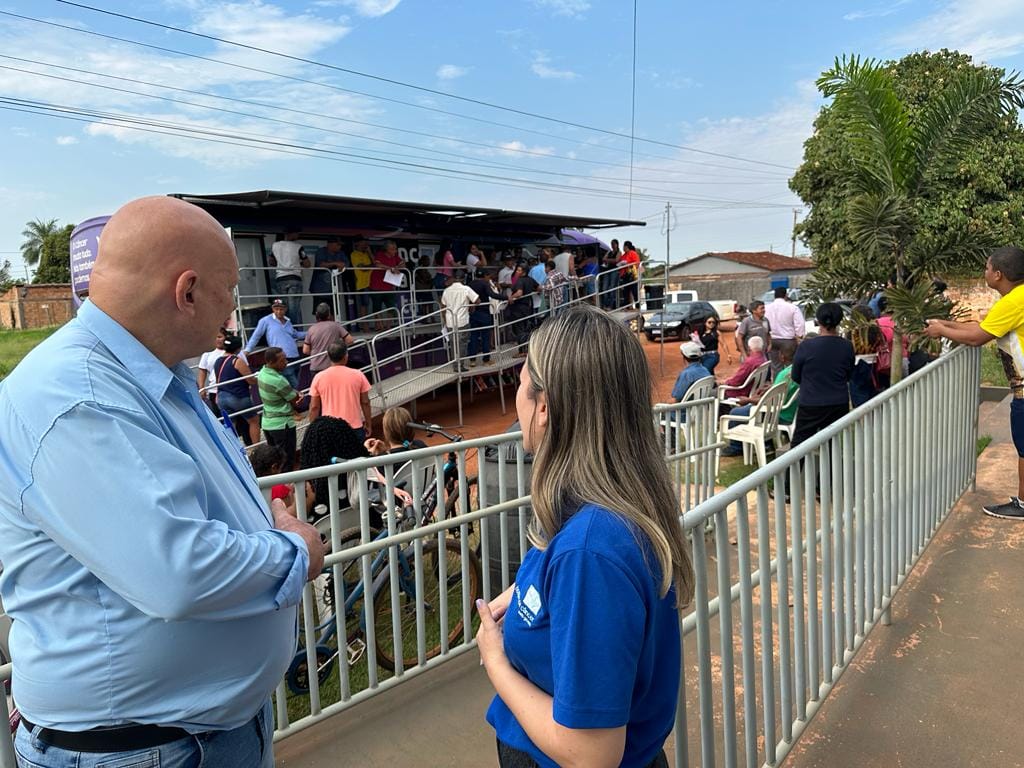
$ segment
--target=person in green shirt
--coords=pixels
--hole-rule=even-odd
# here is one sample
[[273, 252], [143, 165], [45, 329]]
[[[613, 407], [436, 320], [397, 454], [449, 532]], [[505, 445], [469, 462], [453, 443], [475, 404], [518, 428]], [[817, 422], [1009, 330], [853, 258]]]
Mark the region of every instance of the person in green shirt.
[[[773, 386], [782, 383], [788, 384], [782, 403], [789, 403], [779, 414], [779, 424], [793, 424], [798, 406], [798, 398], [793, 398], [793, 394], [799, 389], [799, 385], [791, 378], [793, 352], [787, 349], [779, 351], [778, 360], [783, 367], [774, 378]], [[749, 416], [751, 410], [764, 392], [748, 397], [740, 398], [740, 405], [730, 410], [730, 416], [744, 417]], [[742, 455], [742, 444], [737, 441], [730, 441], [730, 445], [722, 451], [722, 456], [737, 456]]]
[[295, 407], [301, 399], [301, 394], [296, 391], [281, 372], [288, 366], [288, 361], [282, 349], [278, 347], [268, 347], [264, 355], [264, 364], [257, 376], [258, 390], [263, 406], [261, 427], [269, 444], [278, 446], [284, 451], [285, 459], [280, 468], [280, 472], [288, 472], [293, 468], [296, 445], [296, 430], [294, 421]]

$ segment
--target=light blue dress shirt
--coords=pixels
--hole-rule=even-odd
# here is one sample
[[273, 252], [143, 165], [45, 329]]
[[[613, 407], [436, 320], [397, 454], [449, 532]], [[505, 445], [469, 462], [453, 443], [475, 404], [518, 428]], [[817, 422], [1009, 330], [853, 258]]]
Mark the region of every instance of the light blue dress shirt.
[[261, 318], [245, 347], [245, 351], [252, 352], [260, 340], [265, 337], [267, 346], [275, 346], [281, 348], [288, 359], [294, 359], [300, 357], [296, 341], [305, 339], [305, 333], [295, 329], [291, 321], [286, 317], [282, 324], [274, 315], [270, 314]]
[[112, 318], [88, 301], [76, 318], [32, 351], [0, 387], [0, 557], [4, 565], [0, 586], [5, 608], [14, 620], [9, 642], [14, 662], [13, 692], [25, 716], [35, 724], [73, 731], [132, 722], [180, 726], [192, 731], [237, 728], [252, 718], [284, 674], [296, 648], [296, 609], [308, 570], [308, 552], [300, 536], [273, 530], [270, 512], [236, 438], [231, 437], [199, 399], [193, 375], [184, 363], [169, 369]]

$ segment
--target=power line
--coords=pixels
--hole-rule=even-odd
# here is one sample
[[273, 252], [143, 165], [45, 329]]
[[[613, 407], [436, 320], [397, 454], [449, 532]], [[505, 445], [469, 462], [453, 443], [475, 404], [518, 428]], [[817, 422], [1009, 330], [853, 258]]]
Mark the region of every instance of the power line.
[[[423, 105], [349, 89], [331, 84], [257, 68], [230, 61], [153, 44], [61, 24], [49, 20], [3, 10], [0, 14], [37, 24], [106, 40], [110, 40], [213, 63], [226, 67], [345, 93], [359, 95], [450, 116], [457, 114]], [[773, 174], [769, 169], [736, 167], [703, 161], [689, 160], [638, 152], [636, 156], [685, 165], [694, 165], [753, 174]], [[612, 148], [591, 142], [567, 138], [554, 134], [482, 119], [469, 117], [472, 121], [542, 136], [560, 141], [586, 146], [607, 152], [617, 152]], [[335, 117], [335, 119], [386, 130], [494, 148], [493, 144], [399, 128], [345, 118]], [[506, 151], [542, 157], [552, 157], [545, 153], [499, 147]], [[611, 163], [579, 159], [578, 162], [627, 168], [627, 164]], [[667, 173], [685, 173], [668, 169], [659, 169]], [[578, 160], [562, 156], [552, 156], [571, 161]], [[212, 96], [222, 98], [227, 96]]]
[[634, 0], [633, 7], [632, 71], [631, 84], [631, 117], [630, 140], [629, 181], [629, 188], [628, 217], [631, 217], [632, 203], [635, 142], [636, 87], [637, 30], [637, 18], [638, 0]]
[[[193, 107], [311, 130], [410, 149], [412, 145], [372, 136], [236, 110], [119, 87], [17, 67], [0, 65], [0, 69], [126, 94]], [[54, 68], [59, 70], [131, 83], [231, 102], [251, 105], [280, 112], [333, 119], [346, 120], [328, 115], [298, 110], [266, 103], [177, 87], [30, 59], [0, 54], [0, 58]], [[414, 147], [427, 152], [457, 158], [461, 164], [539, 174], [605, 181], [620, 182], [620, 178], [567, 173], [543, 169], [489, 162], [474, 162], [466, 159], [466, 154], [423, 147]], [[686, 181], [666, 179], [640, 179], [643, 183], [658, 184], [689, 185], [711, 184], [739, 186], [780, 183], [774, 180], [714, 181]], [[416, 159], [434, 160], [420, 155], [385, 153]], [[502, 151], [502, 147], [478, 143], [490, 149]], [[343, 145], [331, 145], [341, 148], [354, 149]], [[364, 125], [361, 121], [352, 121]]]
[[[539, 188], [569, 194], [616, 199], [622, 199], [625, 195], [613, 189], [566, 185], [466, 171], [444, 167], [379, 158], [273, 139], [256, 135], [200, 127], [76, 107], [9, 97], [0, 97], [0, 103], [9, 105], [1, 109], [73, 120], [78, 122], [107, 124], [134, 130], [250, 148], [256, 148], [309, 157], [321, 157], [326, 154], [328, 159], [371, 167], [410, 171], [443, 178], [468, 179], [496, 185], [535, 190]], [[670, 198], [687, 207], [702, 207], [715, 202], [722, 202], [729, 206], [743, 205], [741, 201], [718, 201], [708, 198]], [[653, 200], [666, 199], [664, 194], [645, 194], [637, 197]]]
[[[54, 0], [59, 3], [97, 13], [224, 44], [326, 69], [366, 78], [439, 96], [536, 119], [622, 138], [633, 138], [624, 133], [515, 108], [413, 84], [403, 81], [322, 62], [187, 29], [143, 18], [120, 13], [68, 0]], [[780, 168], [791, 171], [790, 167], [770, 162], [704, 150], [657, 140], [641, 138], [640, 141], [670, 148], [754, 164]], [[634, 0], [634, 70], [635, 66], [635, 40], [636, 0]], [[458, 113], [444, 112], [451, 115], [467, 119], [479, 119]], [[405, 102], [399, 102], [411, 106], [423, 107]], [[383, 98], [370, 94], [369, 98]]]

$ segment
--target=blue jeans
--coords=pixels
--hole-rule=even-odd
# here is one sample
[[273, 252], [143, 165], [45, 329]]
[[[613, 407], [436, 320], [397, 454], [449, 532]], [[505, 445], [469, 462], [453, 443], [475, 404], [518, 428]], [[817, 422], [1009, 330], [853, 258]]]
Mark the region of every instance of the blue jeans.
[[277, 291], [285, 301], [287, 306], [287, 316], [296, 327], [302, 323], [301, 305], [303, 286], [301, 278], [291, 277], [286, 277], [276, 279], [276, 285]]
[[69, 751], [43, 743], [23, 725], [18, 728], [15, 739], [18, 768], [101, 768], [105, 766], [120, 768], [150, 768], [157, 765], [163, 768], [274, 768], [272, 744], [273, 715], [269, 699], [253, 719], [241, 727], [228, 731], [210, 731], [174, 741], [157, 747], [116, 753], [92, 753]]
[[720, 360], [720, 354], [716, 351], [704, 353], [701, 359], [701, 365], [708, 370], [711, 375], [714, 375], [715, 370]]
[[280, 373], [291, 385], [294, 390], [299, 391], [299, 372], [300, 364], [289, 362], [286, 368]]
[[[729, 416], [746, 417], [749, 415], [753, 405], [747, 405], [734, 408], [729, 412]], [[739, 441], [731, 440], [729, 447], [724, 455], [738, 455], [742, 453], [742, 445]], [[736, 426], [743, 423], [741, 420], [728, 421], [728, 427]]]
[[618, 287], [620, 282], [618, 269], [612, 269], [601, 273], [599, 280], [601, 284], [602, 295], [601, 298], [602, 305], [607, 309], [616, 309], [618, 305]]
[[491, 332], [493, 327], [492, 318], [489, 312], [486, 316], [471, 312], [470, 317], [470, 335], [467, 355], [471, 359], [482, 353], [484, 363], [489, 362], [491, 349]]

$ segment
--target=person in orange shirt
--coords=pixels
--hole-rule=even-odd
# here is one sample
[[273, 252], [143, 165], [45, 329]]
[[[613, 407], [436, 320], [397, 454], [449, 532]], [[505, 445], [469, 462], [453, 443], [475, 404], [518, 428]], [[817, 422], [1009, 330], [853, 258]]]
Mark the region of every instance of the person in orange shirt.
[[309, 417], [311, 422], [324, 415], [344, 419], [363, 441], [371, 434], [371, 410], [369, 398], [370, 383], [360, 370], [348, 367], [348, 348], [343, 342], [334, 342], [327, 349], [332, 365], [314, 376], [310, 389]]
[[641, 258], [630, 241], [625, 241], [624, 246], [625, 251], [619, 264], [623, 268], [619, 271], [622, 300], [622, 306], [629, 307], [638, 301], [638, 283], [640, 272]]

